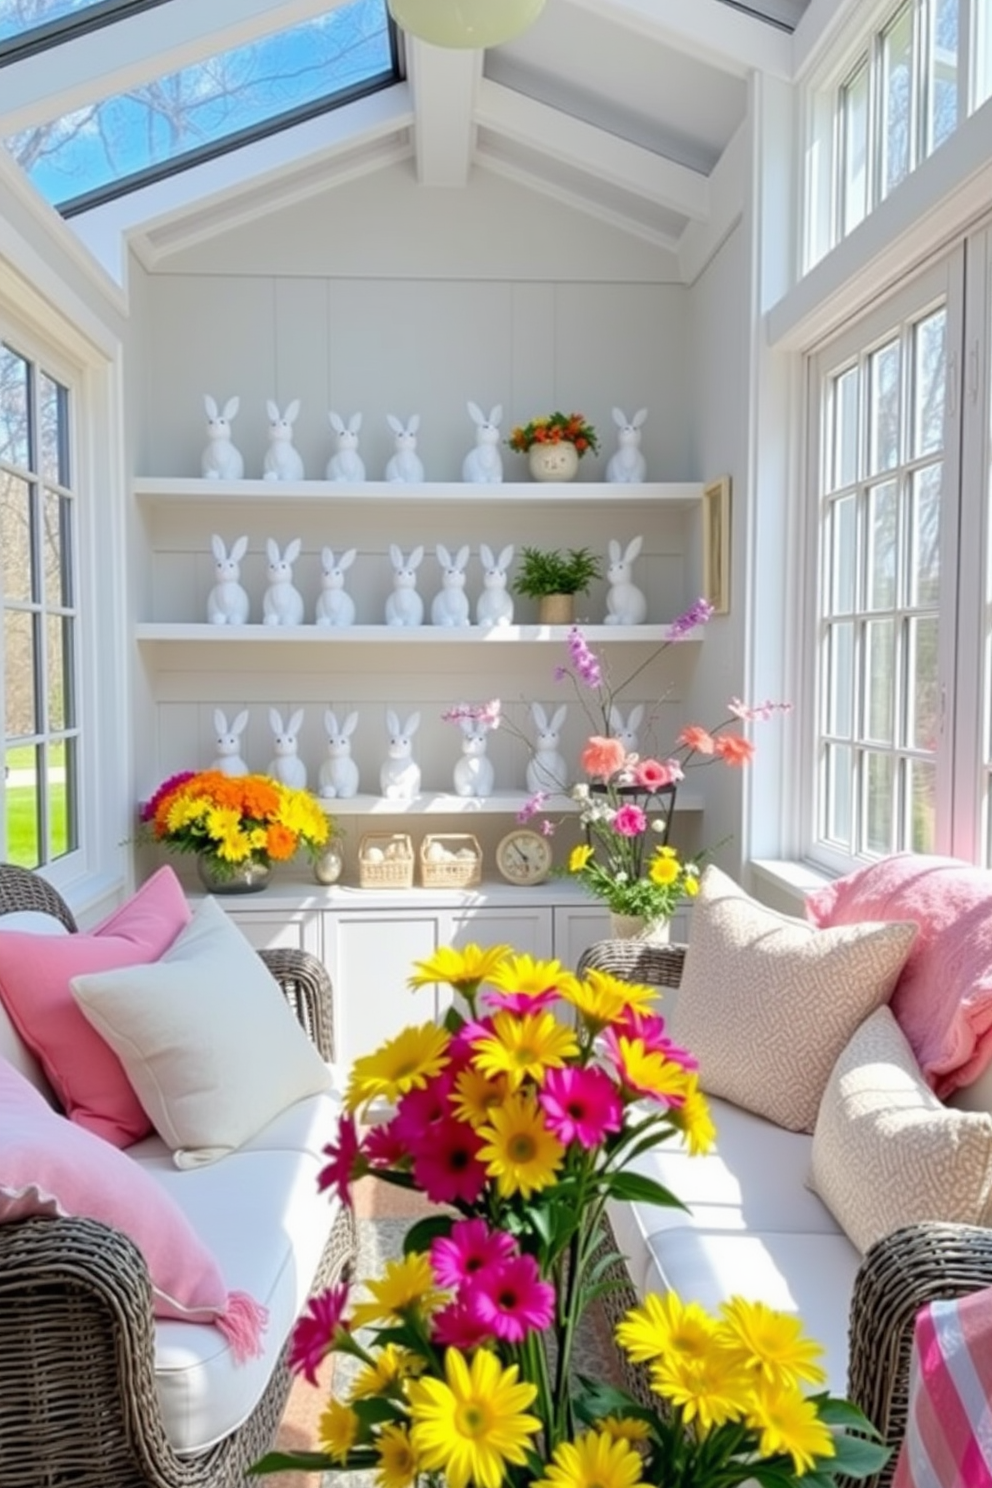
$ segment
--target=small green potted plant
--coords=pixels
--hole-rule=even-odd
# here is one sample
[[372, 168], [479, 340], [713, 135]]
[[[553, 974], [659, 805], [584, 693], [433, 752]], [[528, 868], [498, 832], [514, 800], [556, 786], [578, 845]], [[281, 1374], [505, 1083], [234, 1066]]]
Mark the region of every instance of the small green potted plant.
[[521, 563], [513, 585], [515, 593], [539, 600], [539, 622], [549, 624], [571, 623], [574, 617], [574, 594], [587, 592], [592, 581], [601, 578], [599, 559], [587, 548], [546, 550], [525, 546], [521, 552]]

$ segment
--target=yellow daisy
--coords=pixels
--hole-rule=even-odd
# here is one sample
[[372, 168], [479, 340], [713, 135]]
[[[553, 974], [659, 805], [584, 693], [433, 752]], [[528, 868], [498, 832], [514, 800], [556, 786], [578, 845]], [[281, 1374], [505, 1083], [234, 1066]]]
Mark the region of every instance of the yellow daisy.
[[372, 1363], [365, 1364], [355, 1377], [349, 1392], [350, 1401], [387, 1394], [391, 1389], [405, 1379], [420, 1373], [425, 1366], [424, 1360], [416, 1354], [393, 1343], [386, 1343]]
[[696, 1422], [700, 1433], [706, 1433], [727, 1422], [743, 1419], [753, 1405], [754, 1394], [751, 1384], [737, 1360], [725, 1350], [712, 1346], [702, 1357], [691, 1358], [675, 1353], [657, 1359], [650, 1366], [651, 1387], [659, 1396], [680, 1408], [685, 1423]]
[[431, 1022], [422, 1025], [407, 1027], [372, 1054], [358, 1058], [353, 1063], [346, 1099], [347, 1109], [352, 1111], [378, 1098], [394, 1104], [402, 1095], [415, 1088], [422, 1088], [448, 1064], [447, 1051], [451, 1039], [446, 1031]]
[[376, 1443], [379, 1455], [379, 1465], [375, 1473], [375, 1479], [380, 1488], [409, 1488], [416, 1480], [419, 1470], [419, 1464], [411, 1443], [407, 1426], [388, 1422], [380, 1431]]
[[683, 1101], [692, 1087], [693, 1075], [683, 1065], [666, 1057], [662, 1051], [647, 1049], [643, 1040], [622, 1035], [617, 1038], [616, 1045], [619, 1058], [621, 1078], [637, 1092], [662, 1100]]
[[488, 1175], [496, 1178], [499, 1193], [506, 1198], [520, 1192], [524, 1199], [554, 1182], [556, 1173], [564, 1161], [565, 1149], [546, 1125], [543, 1114], [534, 1096], [517, 1092], [509, 1096], [504, 1104], [492, 1112], [489, 1124], [479, 1128], [479, 1135], [486, 1144], [478, 1152], [478, 1159], [486, 1165]]
[[562, 981], [570, 975], [557, 959], [537, 959], [527, 954], [512, 954], [487, 978], [490, 985], [503, 992], [525, 997], [535, 997], [552, 990], [558, 990]]
[[600, 1420], [597, 1424], [597, 1429], [607, 1433], [616, 1438], [628, 1441], [642, 1441], [648, 1438], [651, 1429], [647, 1421], [626, 1417], [620, 1417], [611, 1415]]
[[454, 1117], [476, 1127], [489, 1121], [493, 1111], [501, 1105], [509, 1092], [509, 1083], [504, 1075], [492, 1081], [473, 1068], [467, 1068], [456, 1078], [454, 1090], [449, 1099]]
[[336, 1461], [343, 1464], [346, 1460], [348, 1453], [355, 1444], [358, 1436], [359, 1420], [354, 1410], [346, 1404], [332, 1397], [320, 1417], [318, 1429], [321, 1447]]
[[676, 859], [666, 854], [663, 848], [659, 853], [654, 856], [649, 863], [648, 874], [652, 882], [663, 887], [670, 885], [676, 881], [679, 876], [680, 868]]
[[760, 1432], [760, 1451], [765, 1457], [784, 1452], [791, 1457], [797, 1476], [815, 1468], [815, 1458], [835, 1456], [836, 1448], [831, 1432], [818, 1416], [815, 1404], [796, 1390], [770, 1389], [758, 1387], [747, 1423]]
[[573, 848], [569, 856], [567, 868], [570, 873], [580, 873], [592, 857], [594, 850], [590, 844], [579, 844]]
[[561, 996], [577, 1009], [586, 1021], [597, 1030], [621, 1019], [629, 1010], [649, 1012], [658, 998], [656, 991], [648, 986], [623, 982], [607, 973], [590, 969], [584, 980], [573, 979], [561, 989]]
[[736, 1349], [744, 1366], [759, 1373], [763, 1381], [772, 1389], [799, 1388], [801, 1380], [818, 1385], [826, 1381], [826, 1371], [814, 1360], [825, 1352], [820, 1345], [803, 1334], [801, 1321], [798, 1317], [772, 1309], [760, 1301], [748, 1301], [738, 1295], [721, 1305], [723, 1324], [719, 1334], [729, 1348]]
[[412, 1421], [411, 1441], [422, 1470], [443, 1472], [451, 1488], [466, 1488], [470, 1481], [478, 1488], [502, 1488], [505, 1464], [524, 1465], [531, 1437], [541, 1428], [538, 1418], [526, 1412], [537, 1394], [535, 1384], [519, 1382], [516, 1364], [504, 1369], [495, 1355], [485, 1349], [478, 1349], [469, 1364], [457, 1350], [448, 1349], [445, 1356], [445, 1380], [427, 1378], [411, 1382], [408, 1388]]
[[641, 1482], [642, 1460], [638, 1453], [626, 1441], [604, 1430], [588, 1431], [573, 1442], [565, 1442], [556, 1447], [544, 1478], [537, 1481], [533, 1488], [648, 1488]]
[[464, 993], [473, 993], [482, 980], [489, 980], [510, 951], [508, 944], [482, 948], [475, 944], [470, 944], [462, 948], [447, 947], [439, 948], [431, 958], [415, 962], [416, 971], [408, 980], [408, 986], [412, 989], [437, 983], [449, 985]]
[[684, 1136], [690, 1155], [704, 1155], [711, 1151], [716, 1138], [716, 1131], [706, 1099], [699, 1087], [697, 1075], [690, 1074], [682, 1105], [671, 1110], [670, 1115]]
[[671, 1353], [693, 1360], [701, 1359], [712, 1349], [717, 1321], [697, 1303], [684, 1303], [675, 1292], [663, 1294], [649, 1293], [643, 1304], [630, 1310], [616, 1327], [617, 1340], [634, 1362], [643, 1363]]
[[444, 1303], [447, 1294], [436, 1290], [432, 1268], [426, 1254], [413, 1253], [387, 1263], [383, 1277], [365, 1282], [365, 1287], [372, 1299], [354, 1304], [351, 1315], [352, 1323], [356, 1328], [368, 1323], [400, 1324], [413, 1312], [425, 1317]]
[[506, 1075], [511, 1090], [516, 1090], [527, 1076], [539, 1083], [547, 1069], [564, 1065], [568, 1059], [578, 1053], [579, 1047], [573, 1030], [559, 1022], [549, 1010], [540, 1013], [518, 1016], [501, 1011], [494, 1016], [492, 1035], [481, 1038], [473, 1044], [473, 1065], [484, 1075], [493, 1079]]

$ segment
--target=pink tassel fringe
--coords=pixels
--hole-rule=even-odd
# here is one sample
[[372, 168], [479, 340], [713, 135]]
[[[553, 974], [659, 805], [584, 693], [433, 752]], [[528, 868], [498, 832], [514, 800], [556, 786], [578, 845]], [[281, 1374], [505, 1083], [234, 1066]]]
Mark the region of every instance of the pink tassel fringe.
[[247, 1293], [240, 1291], [228, 1292], [226, 1312], [216, 1317], [216, 1324], [229, 1344], [236, 1363], [243, 1363], [249, 1358], [259, 1356], [262, 1352], [261, 1335], [268, 1323], [268, 1309], [257, 1302]]

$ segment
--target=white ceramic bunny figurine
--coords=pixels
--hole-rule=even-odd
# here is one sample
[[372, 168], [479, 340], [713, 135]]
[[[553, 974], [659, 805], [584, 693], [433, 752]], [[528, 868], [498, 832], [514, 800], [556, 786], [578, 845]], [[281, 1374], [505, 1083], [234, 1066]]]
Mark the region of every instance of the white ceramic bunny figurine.
[[470, 416], [476, 426], [476, 446], [467, 453], [463, 461], [462, 472], [463, 481], [473, 483], [501, 483], [503, 479], [503, 466], [499, 448], [500, 438], [500, 424], [503, 414], [502, 406], [498, 404], [493, 407], [487, 419], [478, 405], [470, 400], [467, 405]]
[[629, 755], [638, 753], [639, 740], [638, 731], [643, 721], [645, 709], [643, 703], [637, 703], [631, 708], [625, 722], [622, 711], [614, 704], [610, 704], [608, 716], [611, 735], [622, 743]]
[[316, 602], [315, 622], [318, 626], [343, 628], [354, 624], [356, 612], [355, 602], [345, 590], [345, 573], [354, 563], [357, 550], [353, 548], [343, 551], [338, 559], [331, 548], [325, 546], [322, 550], [322, 591]]
[[360, 412], [350, 416], [347, 426], [337, 412], [330, 411], [328, 416], [334, 435], [335, 449], [326, 467], [325, 478], [330, 481], [353, 483], [363, 483], [367, 477], [364, 462], [358, 452], [359, 434], [362, 423], [362, 416]]
[[567, 714], [567, 705], [560, 704], [549, 720], [541, 703], [531, 702], [531, 714], [536, 730], [535, 751], [526, 768], [527, 789], [532, 795], [538, 792], [565, 793], [568, 788], [566, 763], [559, 751], [560, 732]]
[[385, 618], [388, 625], [404, 627], [417, 627], [423, 623], [424, 607], [423, 600], [417, 590], [417, 570], [424, 556], [423, 545], [416, 546], [405, 560], [401, 549], [395, 544], [391, 544], [389, 550], [394, 572], [393, 581], [394, 587], [385, 604]]
[[461, 797], [487, 797], [492, 794], [494, 786], [494, 771], [492, 763], [487, 757], [488, 727], [482, 720], [463, 717], [459, 722], [463, 734], [462, 747], [462, 757], [456, 761], [453, 774], [454, 792]]
[[480, 557], [484, 568], [483, 589], [476, 602], [476, 620], [479, 627], [507, 626], [513, 623], [514, 609], [513, 600], [507, 589], [507, 574], [514, 555], [514, 547], [510, 545], [504, 546], [497, 559], [488, 545], [481, 543], [480, 548]]
[[297, 538], [288, 543], [284, 553], [280, 553], [279, 547], [273, 539], [269, 538], [266, 543], [268, 586], [263, 597], [263, 617], [265, 625], [276, 626], [293, 626], [302, 624], [304, 617], [304, 602], [301, 594], [293, 583], [293, 565], [300, 553], [301, 540]]
[[394, 414], [387, 414], [387, 422], [394, 435], [395, 451], [388, 461], [385, 470], [385, 481], [397, 483], [417, 483], [424, 481], [424, 467], [416, 452], [418, 431], [420, 424], [420, 414], [413, 414], [405, 426]]
[[201, 455], [201, 474], [208, 479], [229, 480], [240, 480], [244, 472], [243, 456], [232, 443], [231, 422], [239, 410], [240, 401], [237, 396], [229, 397], [221, 413], [216, 402], [210, 395], [204, 395], [204, 404], [207, 415], [207, 430], [208, 442]]
[[380, 771], [380, 786], [383, 797], [393, 800], [412, 800], [419, 794], [421, 781], [421, 770], [412, 757], [412, 739], [420, 725], [420, 712], [414, 711], [401, 726], [397, 712], [387, 708], [386, 719], [388, 734], [387, 757], [383, 760]]
[[229, 727], [225, 712], [218, 708], [214, 710], [215, 743], [218, 754], [209, 768], [231, 777], [249, 774], [247, 765], [241, 756], [241, 748], [240, 737], [246, 728], [249, 718], [248, 710], [241, 710], [233, 719]]
[[607, 595], [607, 613], [604, 620], [607, 625], [635, 626], [643, 623], [647, 610], [646, 598], [642, 590], [633, 584], [631, 577], [632, 564], [641, 552], [643, 541], [641, 535], [630, 540], [622, 554], [620, 544], [616, 539], [610, 539], [608, 548], [609, 562], [607, 576], [610, 586]]
[[433, 598], [431, 606], [431, 622], [434, 626], [451, 627], [461, 627], [470, 625], [470, 611], [468, 599], [464, 591], [466, 579], [465, 571], [470, 552], [469, 545], [463, 545], [453, 556], [445, 546], [439, 542], [436, 546], [436, 555], [442, 571], [442, 587]]
[[271, 481], [300, 481], [304, 479], [304, 467], [302, 458], [293, 443], [293, 425], [300, 411], [300, 401], [296, 398], [287, 405], [285, 413], [281, 413], [276, 403], [270, 399], [266, 404], [269, 422], [269, 446], [264, 458], [263, 479]]
[[605, 478], [608, 483], [642, 483], [646, 477], [646, 462], [640, 450], [641, 428], [647, 416], [647, 410], [642, 408], [628, 421], [623, 411], [615, 406], [611, 412], [618, 431], [617, 437], [618, 447], [607, 463]]
[[356, 796], [359, 788], [359, 771], [356, 763], [351, 756], [351, 736], [358, 725], [358, 714], [355, 710], [346, 715], [340, 727], [334, 710], [326, 710], [324, 720], [327, 737], [328, 759], [322, 763], [319, 774], [319, 793], [321, 797], [347, 799]]
[[303, 709], [295, 710], [284, 725], [281, 713], [273, 707], [269, 708], [270, 725], [273, 732], [275, 754], [268, 767], [268, 774], [286, 786], [297, 789], [305, 789], [307, 784], [307, 771], [304, 761], [298, 757], [298, 735], [304, 719]]
[[207, 613], [209, 623], [217, 625], [241, 625], [247, 623], [249, 615], [249, 595], [240, 583], [240, 562], [247, 550], [248, 538], [244, 534], [234, 542], [229, 553], [220, 535], [212, 534], [211, 542], [215, 563], [215, 583], [208, 595]]

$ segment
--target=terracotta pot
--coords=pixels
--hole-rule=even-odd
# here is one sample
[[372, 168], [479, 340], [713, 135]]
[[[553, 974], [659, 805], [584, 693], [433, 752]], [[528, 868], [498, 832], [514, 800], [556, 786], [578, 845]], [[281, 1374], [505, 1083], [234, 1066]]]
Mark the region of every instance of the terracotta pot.
[[538, 601], [538, 619], [540, 624], [555, 625], [565, 625], [572, 624], [574, 620], [574, 594], [553, 594], [541, 596]]
[[574, 444], [568, 441], [562, 441], [558, 443], [538, 444], [532, 445], [528, 453], [528, 462], [531, 475], [534, 480], [556, 482], [572, 480], [577, 473], [579, 461], [579, 456]]

